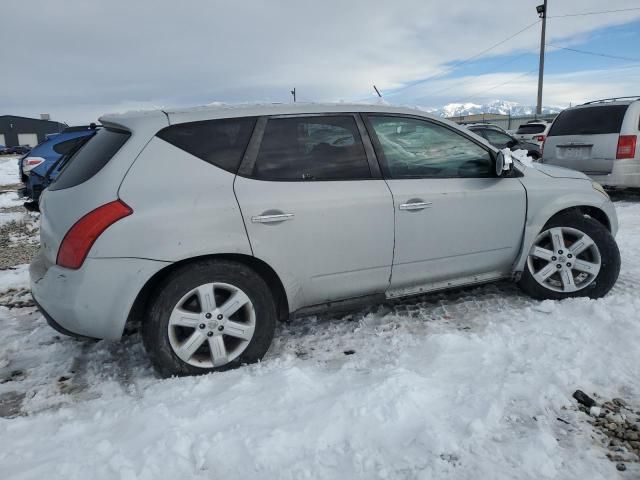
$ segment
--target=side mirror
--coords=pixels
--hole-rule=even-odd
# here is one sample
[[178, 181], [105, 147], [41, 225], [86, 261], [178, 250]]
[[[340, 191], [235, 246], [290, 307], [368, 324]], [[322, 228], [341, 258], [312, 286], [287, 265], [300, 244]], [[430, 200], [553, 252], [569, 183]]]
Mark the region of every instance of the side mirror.
[[501, 176], [510, 171], [512, 167], [513, 163], [513, 159], [511, 153], [508, 149], [504, 149], [499, 151], [496, 157], [496, 175]]
[[518, 144], [518, 141], [514, 139], [511, 139], [506, 145], [507, 148], [511, 148]]

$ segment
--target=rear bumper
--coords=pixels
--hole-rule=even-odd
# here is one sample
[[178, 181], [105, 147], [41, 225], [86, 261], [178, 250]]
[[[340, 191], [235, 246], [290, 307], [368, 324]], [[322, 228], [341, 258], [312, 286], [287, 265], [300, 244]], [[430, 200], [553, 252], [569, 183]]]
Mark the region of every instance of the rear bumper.
[[590, 175], [591, 178], [604, 186], [610, 187], [629, 188], [640, 188], [640, 160], [634, 159], [630, 159], [628, 160], [614, 160], [613, 167], [611, 173], [606, 175]]
[[128, 315], [139, 292], [150, 277], [168, 264], [168, 263], [134, 258], [113, 258], [103, 259], [87, 258], [80, 269], [72, 270], [53, 265], [41, 253], [31, 262], [30, 271], [32, 296], [50, 325], [61, 333], [77, 336], [115, 340], [121, 337]]

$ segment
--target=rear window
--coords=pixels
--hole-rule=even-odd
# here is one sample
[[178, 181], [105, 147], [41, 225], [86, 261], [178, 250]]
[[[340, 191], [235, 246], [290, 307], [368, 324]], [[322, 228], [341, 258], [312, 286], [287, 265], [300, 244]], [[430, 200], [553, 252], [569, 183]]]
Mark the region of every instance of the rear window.
[[597, 106], [567, 110], [560, 113], [554, 122], [548, 136], [578, 135], [603, 134], [619, 133], [621, 129], [622, 124], [628, 105], [608, 105], [606, 106]]
[[546, 126], [545, 125], [537, 124], [524, 124], [519, 127], [516, 133], [519, 134], [539, 134], [544, 132], [546, 128]]
[[72, 156], [64, 167], [56, 180], [49, 188], [51, 190], [59, 190], [72, 187], [80, 184], [90, 179], [106, 165], [109, 161], [124, 144], [130, 136], [130, 132], [108, 128], [100, 128], [97, 133]]
[[83, 137], [76, 138], [61, 142], [53, 146], [54, 151], [59, 154], [64, 155], [68, 153], [80, 143], [86, 139]]
[[244, 118], [223, 119], [185, 123], [167, 127], [160, 131], [156, 136], [183, 150], [207, 162], [233, 173], [237, 172], [253, 131], [256, 121], [254, 117], [242, 117]]

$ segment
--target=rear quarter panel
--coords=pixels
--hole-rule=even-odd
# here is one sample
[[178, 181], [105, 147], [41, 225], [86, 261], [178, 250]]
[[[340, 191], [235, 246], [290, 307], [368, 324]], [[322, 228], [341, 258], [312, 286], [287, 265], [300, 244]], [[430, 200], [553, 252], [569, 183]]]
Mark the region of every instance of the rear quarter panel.
[[55, 263], [59, 246], [68, 230], [83, 216], [100, 206], [117, 199], [117, 193], [122, 180], [138, 155], [154, 134], [161, 128], [168, 125], [167, 117], [161, 113], [119, 127], [131, 129], [132, 133], [131, 137], [105, 166], [92, 177], [83, 183], [70, 188], [59, 190], [45, 190], [40, 200], [41, 220], [41, 247], [50, 262]]
[[133, 209], [133, 214], [115, 223], [104, 232], [95, 243], [89, 256], [94, 258], [117, 257], [134, 257], [173, 262], [198, 256], [220, 253], [236, 253], [252, 255], [241, 214], [233, 190], [233, 183], [235, 175], [210, 164], [154, 136], [137, 159], [127, 174], [119, 190], [118, 197]]

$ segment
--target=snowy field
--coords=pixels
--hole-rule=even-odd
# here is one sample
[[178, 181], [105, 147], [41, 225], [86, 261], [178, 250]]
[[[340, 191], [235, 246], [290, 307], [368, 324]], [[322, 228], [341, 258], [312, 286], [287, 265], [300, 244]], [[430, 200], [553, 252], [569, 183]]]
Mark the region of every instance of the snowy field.
[[[640, 478], [638, 464], [628, 463], [626, 472], [618, 472], [585, 413], [578, 411], [571, 394], [578, 388], [610, 398], [622, 397], [640, 409], [640, 294], [640, 197], [617, 200], [620, 228], [618, 239], [622, 254], [622, 271], [615, 289], [603, 300], [534, 301], [522, 296], [510, 282], [376, 306], [347, 317], [309, 317], [279, 326], [274, 344], [262, 364], [196, 378], [157, 379], [135, 333], [120, 343], [76, 341], [50, 329], [29, 301], [26, 265], [0, 270], [0, 415], [0, 479], [444, 479], [589, 479]], [[14, 184], [0, 159], [2, 182]], [[0, 206], [11, 209], [16, 199], [2, 196]]]
[[19, 182], [18, 163], [17, 163], [19, 156], [14, 156], [0, 156], [0, 186], [7, 185], [17, 184]]

